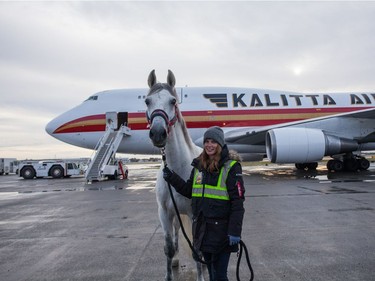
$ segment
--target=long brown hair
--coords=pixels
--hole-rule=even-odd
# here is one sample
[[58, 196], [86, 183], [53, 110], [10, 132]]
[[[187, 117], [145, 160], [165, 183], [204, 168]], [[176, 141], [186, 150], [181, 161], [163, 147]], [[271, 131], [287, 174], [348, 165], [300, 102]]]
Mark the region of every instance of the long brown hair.
[[200, 167], [212, 173], [212, 172], [219, 171], [219, 162], [221, 158], [222, 147], [219, 144], [216, 149], [216, 152], [212, 160], [210, 159], [205, 150], [203, 150], [199, 157], [200, 163]]

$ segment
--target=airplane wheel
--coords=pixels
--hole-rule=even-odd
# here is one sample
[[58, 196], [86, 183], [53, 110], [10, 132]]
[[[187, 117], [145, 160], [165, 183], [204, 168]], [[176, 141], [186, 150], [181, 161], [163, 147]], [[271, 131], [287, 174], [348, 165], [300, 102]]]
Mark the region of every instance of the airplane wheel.
[[295, 167], [299, 170], [304, 170], [305, 168], [305, 164], [301, 163], [295, 163]]
[[345, 170], [350, 171], [357, 171], [358, 167], [358, 163], [357, 159], [353, 158], [348, 159], [344, 160], [344, 166]]
[[35, 176], [35, 171], [34, 169], [30, 167], [27, 167], [23, 169], [22, 168], [21, 173], [23, 178], [26, 179], [33, 179]]
[[331, 161], [330, 159], [327, 163], [327, 167], [328, 171], [332, 171], [333, 169], [333, 161], [335, 161], [331, 159]]
[[111, 180], [116, 180], [117, 178], [117, 170], [116, 172], [115, 170], [114, 175], [112, 175], [108, 176], [108, 179]]
[[358, 168], [361, 170], [366, 170], [370, 167], [370, 163], [367, 159], [363, 158], [362, 158], [358, 160]]
[[332, 163], [333, 170], [338, 172], [343, 170], [344, 166], [343, 162], [339, 160], [334, 160], [333, 165]]
[[58, 166], [54, 167], [52, 167], [50, 173], [53, 178], [59, 178], [63, 177], [64, 171], [62, 167]]
[[311, 163], [307, 163], [307, 168], [310, 170], [316, 170], [317, 166], [318, 168], [318, 163], [317, 162], [313, 162]]
[[310, 170], [314, 170], [318, 167], [318, 163], [317, 162], [313, 162], [311, 163], [295, 163], [295, 167], [299, 170], [306, 170], [306, 169]]

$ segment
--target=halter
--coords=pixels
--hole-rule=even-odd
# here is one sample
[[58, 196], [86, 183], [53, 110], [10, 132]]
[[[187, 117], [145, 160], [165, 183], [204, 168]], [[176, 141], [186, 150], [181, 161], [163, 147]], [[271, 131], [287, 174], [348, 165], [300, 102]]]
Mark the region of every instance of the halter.
[[168, 127], [168, 134], [169, 132], [170, 127], [174, 125], [178, 119], [178, 115], [176, 113], [178, 112], [178, 108], [176, 104], [175, 109], [175, 114], [170, 120], [168, 115], [164, 110], [160, 109], [156, 109], [152, 112], [150, 116], [149, 115], [147, 111], [146, 110], [146, 115], [149, 126], [152, 123], [154, 118], [158, 116], [162, 117], [162, 118], [166, 123]]

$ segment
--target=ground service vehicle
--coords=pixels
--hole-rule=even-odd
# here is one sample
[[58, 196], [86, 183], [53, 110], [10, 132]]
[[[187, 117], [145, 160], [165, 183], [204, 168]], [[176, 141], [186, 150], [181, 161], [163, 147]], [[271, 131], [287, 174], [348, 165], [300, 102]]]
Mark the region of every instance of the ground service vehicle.
[[122, 176], [122, 179], [127, 179], [128, 177], [128, 168], [127, 166], [123, 164], [121, 160], [115, 160], [115, 158], [112, 162], [111, 160], [110, 163], [104, 166], [103, 170], [101, 172], [103, 177], [106, 177], [111, 180], [114, 180], [118, 178], [118, 176]]
[[15, 163], [17, 162], [16, 159], [17, 158], [0, 158], [0, 175], [7, 175], [10, 173], [15, 173], [16, 165]]
[[83, 173], [76, 163], [72, 162], [58, 161], [25, 161], [20, 163], [19, 168], [19, 176], [25, 179], [33, 179], [34, 177], [39, 178], [51, 176], [51, 177], [56, 178], [69, 177], [73, 175], [79, 175]]

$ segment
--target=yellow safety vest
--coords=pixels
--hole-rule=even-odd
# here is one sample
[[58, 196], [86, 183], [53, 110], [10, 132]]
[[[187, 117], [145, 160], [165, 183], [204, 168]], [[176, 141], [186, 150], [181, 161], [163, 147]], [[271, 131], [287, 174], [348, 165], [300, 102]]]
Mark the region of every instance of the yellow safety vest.
[[[215, 199], [220, 200], [230, 200], [229, 195], [227, 191], [226, 182], [229, 171], [231, 168], [237, 161], [233, 160], [228, 160], [223, 166], [220, 171], [219, 177], [216, 186], [205, 184], [204, 186], [202, 183], [202, 174], [196, 167], [195, 171], [192, 189], [192, 197], [202, 197]], [[204, 195], [203, 192], [203, 185], [204, 187]]]

